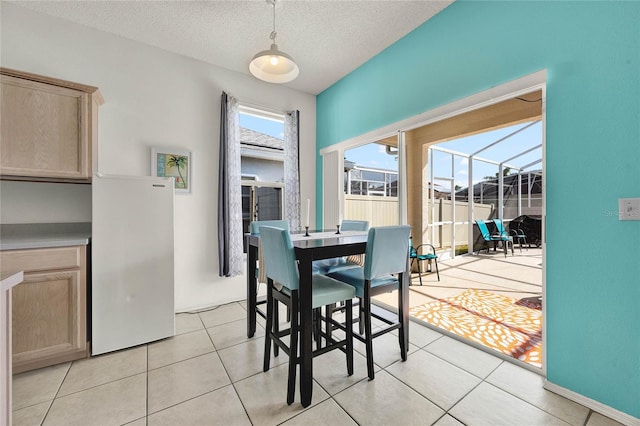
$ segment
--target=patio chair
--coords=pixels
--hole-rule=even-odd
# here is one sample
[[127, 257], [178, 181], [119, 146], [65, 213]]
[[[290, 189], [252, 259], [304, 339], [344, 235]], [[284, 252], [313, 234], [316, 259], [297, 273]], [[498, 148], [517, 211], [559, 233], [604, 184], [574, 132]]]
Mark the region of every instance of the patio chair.
[[527, 247], [524, 248], [528, 251], [528, 247], [529, 244], [527, 242], [526, 235], [521, 228], [511, 228], [511, 233], [513, 234], [514, 242], [515, 240], [519, 244], [520, 252], [522, 252], [522, 248], [523, 242], [527, 245]]
[[[483, 239], [483, 248], [486, 244], [487, 248], [487, 253], [489, 253], [489, 244], [487, 243], [493, 242], [495, 252], [497, 243], [501, 241], [507, 244], [510, 240], [508, 234], [504, 236], [500, 234], [491, 234], [485, 222], [481, 220], [475, 220], [480, 232], [481, 236]], [[505, 258], [507, 255], [507, 250], [505, 245]], [[482, 250], [482, 246], [478, 251], [478, 254]], [[513, 244], [512, 249], [513, 251]]]
[[[300, 331], [298, 290], [300, 283], [296, 256], [288, 230], [262, 226], [260, 230], [261, 238], [264, 249], [264, 261], [267, 277], [267, 318], [263, 368], [264, 372], [269, 371], [271, 343], [282, 349], [289, 357], [287, 396], [287, 404], [292, 404], [295, 392], [296, 367], [300, 360], [298, 349], [298, 340]], [[312, 356], [316, 356], [334, 349], [341, 349], [346, 353], [347, 371], [350, 377], [353, 373], [352, 299], [356, 296], [354, 287], [323, 275], [312, 274], [312, 283], [304, 283], [312, 286], [312, 309], [317, 312], [321, 307], [344, 301], [346, 305], [346, 322], [344, 326], [334, 323], [346, 332], [346, 338], [340, 341], [331, 340], [326, 347], [313, 351]], [[280, 331], [274, 314], [277, 310], [277, 302], [285, 303], [292, 312], [290, 329]], [[325, 322], [331, 322], [331, 309], [327, 308]], [[281, 339], [287, 335], [291, 336], [288, 345]], [[275, 280], [283, 285], [278, 291], [274, 285]], [[317, 314], [318, 321], [322, 318]]]
[[[413, 268], [414, 261], [417, 265], [418, 271], [419, 276], [420, 286], [422, 286], [422, 277], [421, 262], [426, 261], [431, 261], [434, 263], [437, 275], [438, 281], [440, 281], [438, 268], [436, 251], [434, 246], [428, 243], [422, 244], [414, 248], [411, 241], [411, 237], [410, 236], [409, 245], [409, 258], [411, 259], [411, 263], [410, 268]], [[427, 248], [431, 250], [431, 252], [423, 252], [423, 248]], [[429, 268], [426, 272], [432, 272], [430, 265]]]
[[[370, 380], [374, 380], [373, 339], [394, 330], [399, 328], [399, 335], [404, 336], [402, 317], [399, 313], [397, 322], [371, 312], [371, 297], [398, 289], [398, 296], [399, 310], [403, 305], [401, 286], [403, 281], [403, 277], [407, 267], [409, 246], [407, 243], [411, 228], [407, 226], [385, 226], [369, 228], [365, 257], [364, 266], [347, 269], [330, 274], [331, 277], [346, 283], [354, 287], [356, 296], [360, 299], [361, 321], [364, 325], [364, 338], [354, 333], [355, 338], [365, 343], [368, 375]], [[371, 322], [372, 316], [386, 323], [388, 327], [377, 331], [373, 335]], [[407, 349], [401, 337], [399, 341], [402, 361], [406, 360], [407, 354]]]
[[509, 242], [511, 245], [512, 255], [514, 254], [513, 241], [508, 232], [507, 232], [501, 219], [492, 219], [497, 231], [497, 235], [504, 244], [506, 244], [505, 249], [505, 256], [506, 258]]

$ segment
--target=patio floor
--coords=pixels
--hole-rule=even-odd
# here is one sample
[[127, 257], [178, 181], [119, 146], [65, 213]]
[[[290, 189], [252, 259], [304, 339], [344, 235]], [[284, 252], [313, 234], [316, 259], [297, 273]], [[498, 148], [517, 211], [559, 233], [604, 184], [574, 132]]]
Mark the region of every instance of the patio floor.
[[[417, 272], [413, 273], [409, 304], [415, 320], [474, 346], [487, 349], [495, 355], [499, 352], [508, 356], [504, 359], [518, 358], [531, 367], [540, 368], [541, 336], [539, 311], [515, 306], [509, 300], [496, 302], [502, 296], [516, 300], [542, 296], [542, 248], [530, 248], [521, 252], [517, 247], [513, 256], [509, 253], [506, 259], [502, 251], [460, 256], [439, 262], [440, 282], [435, 273], [423, 274], [421, 287]], [[397, 292], [380, 295], [375, 298], [378, 303], [393, 308], [397, 307]], [[465, 302], [473, 305], [471, 312], [495, 312], [488, 317], [484, 314], [469, 314], [468, 307], [461, 310], [451, 307]], [[450, 301], [424, 307], [423, 305], [446, 298]], [[469, 300], [465, 292], [470, 289], [478, 290]], [[477, 296], [488, 299], [479, 302]], [[451, 298], [462, 295], [453, 302]]]
[[[463, 255], [438, 263], [440, 274], [440, 281], [438, 281], [435, 272], [423, 274], [422, 279], [423, 285], [421, 287], [417, 273], [412, 273], [412, 284], [410, 288], [410, 307], [416, 306], [435, 301], [443, 298], [456, 296], [470, 288], [488, 291], [516, 299], [538, 296], [542, 295], [542, 248], [536, 248], [523, 249], [521, 253], [516, 245], [515, 254], [505, 257], [502, 251], [483, 253], [476, 255]], [[391, 306], [397, 306], [397, 297], [395, 292], [378, 296], [374, 299]]]

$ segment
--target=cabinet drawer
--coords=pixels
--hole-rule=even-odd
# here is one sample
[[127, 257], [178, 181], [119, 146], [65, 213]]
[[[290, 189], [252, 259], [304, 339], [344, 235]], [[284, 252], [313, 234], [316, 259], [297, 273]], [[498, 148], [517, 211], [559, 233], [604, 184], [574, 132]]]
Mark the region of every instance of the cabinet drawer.
[[24, 271], [25, 273], [37, 271], [52, 270], [73, 269], [83, 267], [86, 261], [86, 248], [83, 246], [73, 246], [69, 247], [50, 248], [21, 250], [9, 250], [0, 252], [0, 262], [3, 270]]

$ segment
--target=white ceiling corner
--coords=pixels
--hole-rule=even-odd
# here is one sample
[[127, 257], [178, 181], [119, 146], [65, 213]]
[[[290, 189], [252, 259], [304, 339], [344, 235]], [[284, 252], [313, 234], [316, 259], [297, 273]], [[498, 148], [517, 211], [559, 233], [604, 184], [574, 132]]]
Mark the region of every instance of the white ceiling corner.
[[[269, 48], [272, 25], [272, 7], [264, 0], [189, 1], [106, 1], [81, 0], [77, 1], [17, 1], [13, 3], [34, 11], [54, 16], [242, 73], [249, 74], [248, 63], [256, 52]], [[301, 69], [299, 77], [285, 86], [313, 94], [318, 94], [451, 4], [453, 0], [439, 1], [423, 0], [415, 1], [393, 0], [282, 0], [277, 3], [277, 43], [279, 48], [293, 57]]]

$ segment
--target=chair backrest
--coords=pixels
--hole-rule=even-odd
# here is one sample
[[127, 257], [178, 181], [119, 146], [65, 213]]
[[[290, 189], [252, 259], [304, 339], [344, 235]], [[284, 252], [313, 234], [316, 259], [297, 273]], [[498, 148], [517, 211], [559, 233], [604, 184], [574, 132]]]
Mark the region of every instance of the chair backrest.
[[262, 226], [268, 226], [289, 231], [289, 224], [287, 220], [266, 220], [262, 221], [255, 221], [251, 222], [250, 227], [250, 234], [260, 234], [259, 228]]
[[385, 275], [395, 273], [401, 273], [405, 271], [407, 266], [409, 249], [408, 241], [411, 229], [410, 226], [402, 225], [404, 226], [395, 226], [373, 227], [369, 229], [365, 256], [364, 273], [364, 278], [370, 280]]
[[413, 247], [412, 238], [410, 235], [409, 240], [409, 256], [410, 258], [414, 258], [417, 257], [417, 251], [415, 247]]
[[484, 240], [490, 241], [491, 239], [491, 235], [485, 222], [481, 220], [475, 220], [475, 221]]
[[288, 230], [267, 226], [261, 226], [259, 230], [261, 242], [263, 249], [263, 259], [267, 277], [278, 282], [291, 290], [297, 290], [299, 285], [299, 276], [296, 257]]
[[493, 221], [496, 227], [497, 231], [501, 237], [507, 236], [507, 238], [509, 234], [508, 233], [505, 229], [503, 223], [501, 219], [493, 219]]
[[355, 220], [343, 220], [341, 226], [341, 230], [344, 231], [367, 231], [369, 227], [369, 222], [367, 221]]

